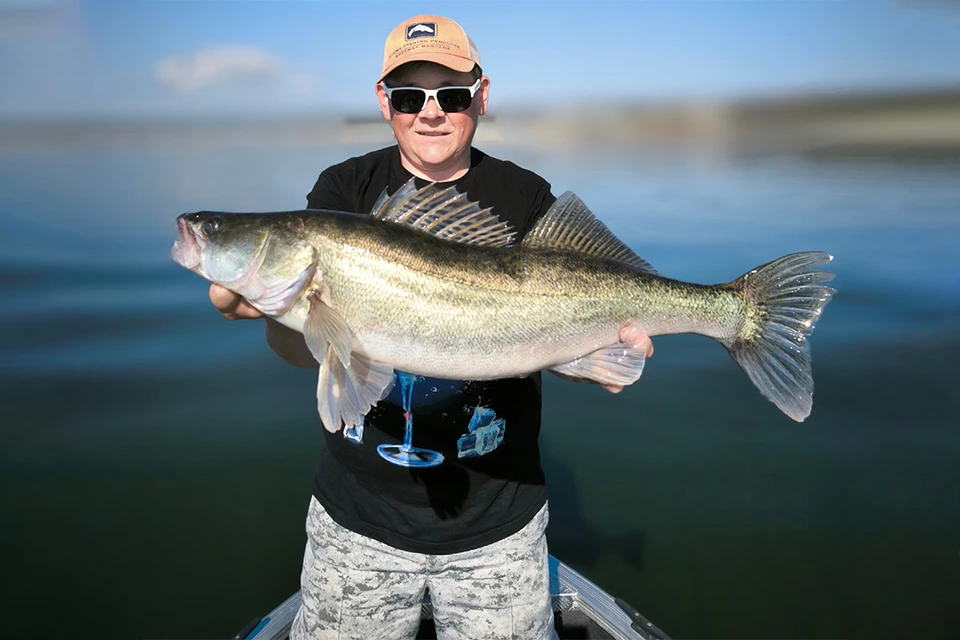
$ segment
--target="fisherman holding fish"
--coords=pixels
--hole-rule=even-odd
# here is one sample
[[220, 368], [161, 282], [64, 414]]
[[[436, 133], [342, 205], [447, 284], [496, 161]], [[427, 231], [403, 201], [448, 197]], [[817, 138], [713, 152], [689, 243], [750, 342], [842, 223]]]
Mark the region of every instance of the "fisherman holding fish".
[[[438, 638], [554, 638], [545, 532], [548, 519], [547, 493], [537, 445], [541, 413], [541, 375], [474, 382], [439, 379], [419, 380], [413, 390], [417, 440], [447, 453], [443, 465], [418, 471], [388, 464], [376, 453], [378, 444], [397, 441], [405, 420], [396, 391], [373, 407], [363, 421], [361, 438], [327, 430], [307, 520], [308, 537], [301, 580], [303, 602], [291, 631], [291, 638], [413, 638], [418, 630], [423, 594], [429, 588]], [[308, 198], [308, 208], [370, 213], [385, 188], [392, 195], [413, 177], [418, 188], [433, 182], [452, 185], [518, 231], [517, 241], [556, 200], [543, 178], [514, 164], [487, 155], [472, 145], [479, 118], [487, 109], [491, 82], [482, 72], [477, 48], [457, 22], [441, 16], [420, 15], [400, 23], [388, 36], [376, 94], [384, 118], [390, 122], [397, 144], [335, 165], [322, 172]], [[318, 367], [302, 335], [268, 317], [266, 324], [268, 344], [292, 365]], [[490, 451], [462, 451], [458, 446], [480, 406], [501, 426], [501, 440]], [[210, 289], [211, 302], [229, 319], [260, 318], [261, 312], [231, 291], [214, 283]], [[621, 338], [647, 357], [654, 351], [646, 334], [630, 326]], [[623, 386], [607, 382], [606, 389], [617, 392]]]
[[419, 15], [398, 25], [387, 38], [376, 96], [398, 144], [326, 168], [307, 197], [309, 210], [266, 213], [200, 212], [180, 215], [172, 259], [211, 281], [210, 300], [228, 319], [266, 317], [267, 343], [290, 364], [318, 369], [317, 408], [326, 435], [307, 518], [308, 539], [301, 578], [302, 603], [291, 630], [291, 638], [414, 638], [424, 595], [429, 590], [438, 638], [554, 638], [546, 549], [547, 495], [537, 442], [541, 424], [541, 370], [602, 385], [613, 393], [636, 381], [653, 349], [648, 336], [694, 332], [720, 342], [764, 396], [795, 421], [803, 421], [812, 410], [813, 381], [808, 337], [835, 290], [825, 285], [835, 274], [815, 269], [833, 258], [817, 251], [790, 254], [753, 269], [730, 282], [704, 286], [663, 277], [604, 226], [572, 191], [555, 198], [544, 178], [472, 147], [479, 116], [486, 112], [490, 87], [474, 43], [457, 23], [439, 16]]

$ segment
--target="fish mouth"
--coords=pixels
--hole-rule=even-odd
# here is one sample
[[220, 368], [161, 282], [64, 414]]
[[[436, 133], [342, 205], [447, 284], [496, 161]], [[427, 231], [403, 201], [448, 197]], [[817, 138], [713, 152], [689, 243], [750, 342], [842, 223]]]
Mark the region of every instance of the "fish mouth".
[[193, 270], [200, 265], [202, 250], [201, 241], [195, 232], [185, 219], [186, 213], [177, 218], [178, 233], [178, 237], [171, 249], [170, 255], [174, 261], [189, 270]]

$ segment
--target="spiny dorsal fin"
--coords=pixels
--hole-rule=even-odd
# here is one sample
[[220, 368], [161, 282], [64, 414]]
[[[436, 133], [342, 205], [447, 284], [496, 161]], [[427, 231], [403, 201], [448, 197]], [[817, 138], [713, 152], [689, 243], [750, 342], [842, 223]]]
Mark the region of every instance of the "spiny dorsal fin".
[[521, 243], [524, 248], [548, 248], [575, 251], [594, 256], [614, 259], [632, 266], [646, 273], [656, 274], [655, 270], [644, 260], [638, 256], [609, 230], [586, 206], [573, 192], [567, 191], [561, 195], [536, 223]]
[[442, 189], [431, 183], [419, 190], [415, 189], [414, 179], [410, 179], [391, 197], [384, 190], [370, 214], [376, 218], [430, 234], [436, 237], [461, 243], [488, 246], [505, 246], [513, 243], [515, 232], [513, 228], [491, 213], [491, 208], [481, 209], [477, 203], [468, 201], [465, 193], [459, 193], [454, 185]]

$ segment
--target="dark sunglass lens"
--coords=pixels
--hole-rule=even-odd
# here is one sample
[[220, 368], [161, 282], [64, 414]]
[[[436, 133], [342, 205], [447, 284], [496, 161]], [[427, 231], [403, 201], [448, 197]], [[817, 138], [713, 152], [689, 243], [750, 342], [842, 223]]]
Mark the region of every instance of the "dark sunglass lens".
[[393, 91], [391, 97], [391, 104], [396, 111], [403, 113], [418, 113], [424, 105], [425, 99], [425, 92], [415, 89], [399, 89]]
[[469, 89], [461, 88], [450, 88], [446, 89], [441, 89], [438, 93], [438, 103], [441, 109], [446, 112], [461, 112], [465, 110], [470, 106], [472, 99]]

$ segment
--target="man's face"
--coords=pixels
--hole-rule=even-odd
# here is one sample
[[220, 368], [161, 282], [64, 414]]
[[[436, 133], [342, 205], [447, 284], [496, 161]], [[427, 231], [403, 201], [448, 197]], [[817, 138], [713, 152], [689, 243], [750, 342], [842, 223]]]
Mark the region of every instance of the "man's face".
[[[461, 176], [469, 167], [471, 146], [479, 116], [486, 112], [490, 80], [484, 76], [469, 108], [462, 112], [443, 112], [433, 98], [428, 99], [419, 113], [408, 114], [395, 111], [390, 104], [390, 100], [381, 85], [377, 84], [377, 93], [384, 118], [390, 121], [406, 168], [419, 177], [444, 182]], [[432, 89], [448, 86], [471, 86], [476, 82], [469, 73], [461, 73], [436, 64], [424, 64], [400, 69], [391, 76], [391, 87], [413, 87]]]

